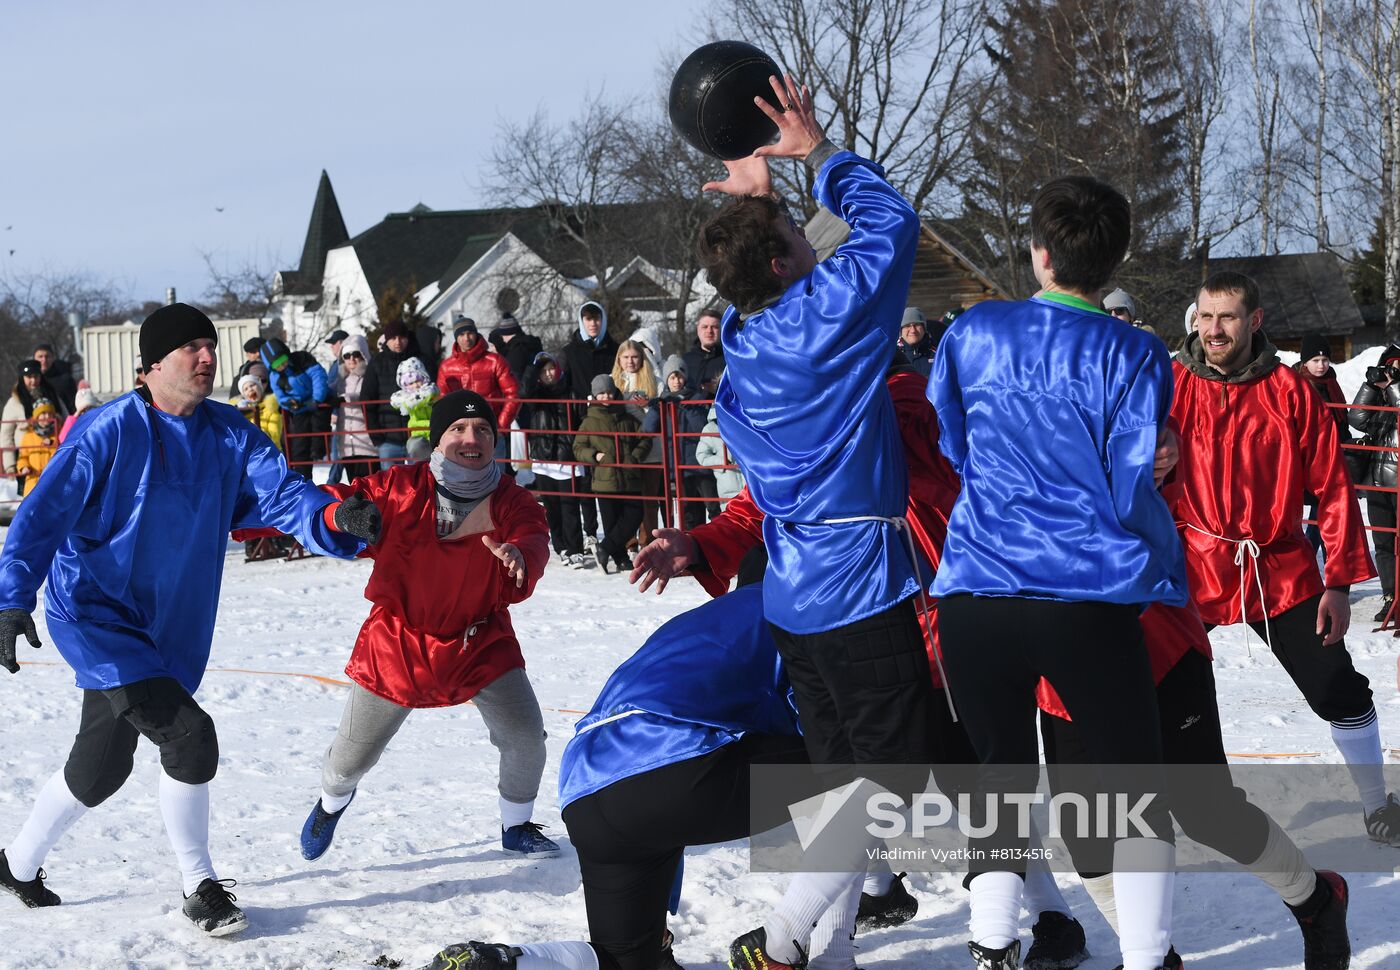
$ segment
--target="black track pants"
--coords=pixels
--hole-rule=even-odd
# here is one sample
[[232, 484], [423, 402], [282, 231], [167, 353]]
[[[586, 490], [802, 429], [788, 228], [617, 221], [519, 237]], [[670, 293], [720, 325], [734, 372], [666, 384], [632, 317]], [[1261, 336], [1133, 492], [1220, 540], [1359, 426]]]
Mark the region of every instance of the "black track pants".
[[[750, 769], [756, 763], [804, 763], [807, 754], [800, 738], [752, 734], [707, 755], [661, 767], [617, 782], [567, 805], [562, 814], [579, 859], [591, 942], [598, 954], [601, 970], [655, 970], [660, 958], [667, 906], [677, 867], [685, 848], [734, 840], [751, 836]], [[774, 827], [787, 819], [775, 817], [771, 822]]]

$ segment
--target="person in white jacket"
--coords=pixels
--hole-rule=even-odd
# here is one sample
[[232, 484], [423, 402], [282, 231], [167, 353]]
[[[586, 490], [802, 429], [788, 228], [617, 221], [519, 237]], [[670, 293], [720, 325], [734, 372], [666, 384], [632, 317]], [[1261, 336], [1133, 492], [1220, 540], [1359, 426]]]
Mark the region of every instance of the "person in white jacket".
[[717, 492], [722, 508], [743, 489], [745, 483], [742, 473], [737, 467], [727, 468], [723, 466], [734, 464], [727, 451], [720, 437], [715, 408], [711, 406], [708, 413], [708, 420], [701, 432], [706, 436], [697, 439], [696, 454], [698, 463], [713, 468], [713, 474], [716, 480]]

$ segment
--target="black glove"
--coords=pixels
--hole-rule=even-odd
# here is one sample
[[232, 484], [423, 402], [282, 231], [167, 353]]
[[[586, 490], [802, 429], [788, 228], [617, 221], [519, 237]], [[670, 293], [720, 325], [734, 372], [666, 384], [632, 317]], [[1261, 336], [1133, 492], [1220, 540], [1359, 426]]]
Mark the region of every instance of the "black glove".
[[[358, 537], [373, 545], [379, 541], [382, 523], [381, 513], [374, 503], [360, 495], [353, 495], [340, 503], [334, 514], [334, 523], [338, 531]], [[5, 614], [0, 613], [0, 619]]]
[[1368, 383], [1375, 384], [1379, 384], [1390, 379], [1389, 369], [1382, 366], [1373, 366], [1366, 369], [1365, 374], [1365, 378]]
[[19, 666], [16, 660], [15, 645], [20, 632], [25, 635], [32, 647], [38, 648], [42, 645], [29, 612], [18, 608], [0, 610], [0, 664], [13, 674], [19, 672]]

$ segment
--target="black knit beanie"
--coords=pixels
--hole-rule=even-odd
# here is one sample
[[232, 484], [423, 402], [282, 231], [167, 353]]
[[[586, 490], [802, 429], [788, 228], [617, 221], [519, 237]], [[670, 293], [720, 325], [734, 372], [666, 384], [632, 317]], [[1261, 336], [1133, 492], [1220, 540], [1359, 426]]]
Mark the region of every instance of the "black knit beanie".
[[493, 437], [497, 434], [497, 419], [492, 407], [480, 394], [467, 390], [459, 390], [446, 395], [433, 404], [430, 417], [430, 445], [436, 447], [445, 431], [455, 422], [463, 418], [478, 418], [486, 420], [492, 429]]
[[1303, 335], [1301, 339], [1300, 358], [1301, 362], [1307, 362], [1318, 356], [1323, 356], [1331, 360], [1330, 342], [1324, 334], [1316, 332], [1311, 332]]
[[202, 312], [196, 308], [184, 303], [174, 303], [159, 308], [147, 317], [140, 327], [139, 346], [144, 367], [149, 368], [171, 352], [197, 339], [208, 338], [217, 342], [217, 333], [211, 320]]

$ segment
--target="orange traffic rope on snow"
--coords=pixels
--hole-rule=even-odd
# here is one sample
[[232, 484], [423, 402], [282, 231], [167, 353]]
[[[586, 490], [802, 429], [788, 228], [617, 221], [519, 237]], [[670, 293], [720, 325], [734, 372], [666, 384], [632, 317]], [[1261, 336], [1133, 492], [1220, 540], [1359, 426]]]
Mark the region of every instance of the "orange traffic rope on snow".
[[[322, 675], [292, 671], [269, 671], [240, 668], [206, 667], [207, 672], [236, 673], [264, 676], [302, 678], [330, 686], [347, 687], [351, 685], [349, 681]], [[1280, 759], [1320, 757], [1322, 752], [1255, 752], [1233, 753], [1227, 752], [1227, 757], [1246, 759]], [[557, 713], [582, 716], [589, 712], [581, 710], [558, 708], [541, 705], [542, 710]], [[67, 666], [63, 663], [52, 661], [17, 661], [22, 665], [57, 666]], [[1386, 748], [1391, 755], [1400, 756], [1400, 748]]]
[[[352, 686], [350, 681], [322, 675], [292, 671], [269, 671], [239, 668], [208, 667], [205, 672], [234, 673], [263, 676], [300, 678], [309, 680], [329, 686], [342, 687]], [[558, 713], [582, 716], [589, 712], [579, 710], [555, 708], [541, 705], [542, 710]], [[67, 666], [63, 662], [51, 661], [22, 661], [17, 661], [22, 665], [55, 666]]]

